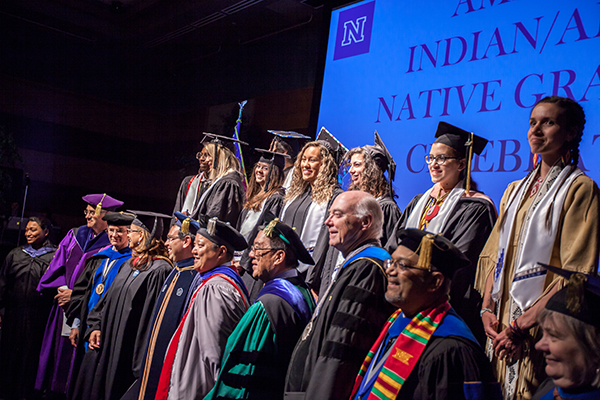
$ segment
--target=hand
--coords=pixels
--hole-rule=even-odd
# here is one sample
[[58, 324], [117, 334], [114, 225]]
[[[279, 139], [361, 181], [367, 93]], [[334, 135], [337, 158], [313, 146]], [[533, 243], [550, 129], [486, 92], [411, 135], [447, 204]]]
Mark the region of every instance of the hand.
[[69, 303], [70, 301], [72, 290], [70, 289], [64, 289], [58, 288], [58, 294], [54, 297], [58, 302], [59, 306], [63, 307]]
[[75, 328], [71, 329], [71, 332], [69, 336], [69, 339], [71, 343], [74, 347], [77, 347], [77, 343], [79, 335], [79, 329]]
[[100, 347], [100, 337], [101, 331], [99, 330], [95, 330], [90, 334], [89, 343], [89, 347], [92, 349], [99, 349]]
[[484, 312], [482, 316], [482, 320], [486, 336], [493, 340], [498, 335], [497, 330], [499, 325], [499, 321], [497, 319], [496, 315], [490, 312]]
[[493, 347], [495, 355], [501, 360], [507, 358], [510, 360], [514, 359], [514, 357], [518, 349], [519, 345], [514, 340], [512, 331], [509, 326], [496, 335], [493, 341]]

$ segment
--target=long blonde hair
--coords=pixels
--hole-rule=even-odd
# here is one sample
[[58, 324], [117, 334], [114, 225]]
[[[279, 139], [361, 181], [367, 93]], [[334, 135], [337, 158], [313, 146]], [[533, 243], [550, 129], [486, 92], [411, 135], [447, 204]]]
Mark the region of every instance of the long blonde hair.
[[227, 174], [232, 169], [238, 172], [242, 171], [241, 169], [239, 161], [229, 149], [222, 145], [217, 145], [214, 143], [209, 143], [204, 146], [213, 160], [213, 166], [215, 159], [215, 155], [218, 154], [218, 162], [216, 170], [212, 165], [208, 173], [209, 177], [213, 181]]
[[[325, 203], [331, 199], [335, 187], [337, 183], [337, 166], [332, 156], [327, 148], [316, 141], [306, 143], [299, 153], [294, 164], [294, 170], [292, 182], [284, 198], [284, 202], [287, 203], [306, 191], [309, 185], [311, 185], [312, 191], [312, 200], [319, 204]], [[309, 147], [318, 147], [322, 163], [316, 179], [312, 185], [309, 182], [302, 179], [302, 171], [301, 166], [303, 154]]]

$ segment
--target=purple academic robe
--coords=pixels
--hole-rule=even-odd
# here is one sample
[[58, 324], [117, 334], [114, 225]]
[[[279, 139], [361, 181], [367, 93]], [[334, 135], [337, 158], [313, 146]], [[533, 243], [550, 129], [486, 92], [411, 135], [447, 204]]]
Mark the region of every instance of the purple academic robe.
[[[56, 293], [58, 288], [65, 285], [71, 290], [84, 268], [87, 260], [110, 243], [105, 231], [94, 237], [91, 229], [84, 225], [76, 229], [71, 229], [61, 242], [46, 272], [42, 277], [37, 288], [39, 292], [50, 290]], [[71, 371], [73, 356], [75, 348], [71, 344], [67, 336], [62, 336], [64, 311], [55, 299], [45, 330], [36, 379], [35, 388], [39, 390], [48, 390], [59, 393], [66, 393], [66, 388]]]

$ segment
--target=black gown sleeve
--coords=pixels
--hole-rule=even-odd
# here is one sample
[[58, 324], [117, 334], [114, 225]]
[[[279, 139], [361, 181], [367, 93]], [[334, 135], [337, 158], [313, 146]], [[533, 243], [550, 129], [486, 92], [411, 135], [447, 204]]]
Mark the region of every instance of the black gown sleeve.
[[90, 292], [90, 286], [93, 280], [94, 273], [106, 258], [104, 257], [91, 257], [86, 263], [84, 270], [77, 280], [73, 288], [71, 295], [71, 299], [65, 312], [67, 319], [67, 324], [72, 325], [75, 318], [80, 318], [82, 309], [88, 305], [83, 306], [83, 303], [88, 301], [88, 295]]
[[386, 320], [396, 308], [385, 301], [384, 294], [387, 287], [387, 280], [382, 269], [369, 260], [359, 260], [344, 268], [331, 290], [327, 302], [323, 307], [311, 344], [319, 348], [318, 356], [311, 372], [311, 378], [306, 389], [305, 399], [348, 399], [351, 393], [353, 382], [367, 353], [377, 338]]
[[382, 199], [379, 203], [381, 207], [383, 214], [383, 223], [382, 236], [381, 240], [382, 246], [386, 244], [389, 238], [395, 230], [395, 227], [401, 216], [401, 212], [397, 204], [392, 198], [388, 196]]
[[420, 198], [421, 198], [422, 194], [419, 194], [412, 199], [407, 206], [400, 216], [390, 233], [386, 243], [382, 243], [387, 251], [391, 254], [396, 250], [398, 241], [396, 234], [399, 229], [405, 228], [409, 216], [412, 211], [415, 207]]
[[[199, 210], [210, 217], [215, 217], [224, 222], [229, 222], [233, 227], [236, 224], [244, 203], [245, 194], [239, 177], [232, 176], [230, 177], [225, 177], [214, 184], [215, 186], [207, 196], [209, 197], [206, 201], [205, 206]], [[239, 175], [239, 173], [235, 172], [234, 173]]]
[[491, 400], [501, 399], [501, 393], [499, 384], [495, 379], [491, 364], [480, 347], [468, 339], [456, 336], [450, 336], [443, 338], [432, 338], [412, 372], [399, 392], [398, 399], [417, 399], [462, 400], [480, 399]]

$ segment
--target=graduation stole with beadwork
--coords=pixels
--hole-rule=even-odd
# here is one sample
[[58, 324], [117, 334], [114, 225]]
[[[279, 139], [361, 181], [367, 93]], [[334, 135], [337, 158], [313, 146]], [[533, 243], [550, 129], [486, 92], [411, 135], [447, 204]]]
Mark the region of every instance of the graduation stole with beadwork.
[[[395, 342], [390, 355], [385, 362], [375, 382], [367, 400], [384, 399], [395, 399], [403, 385], [417, 363], [433, 334], [451, 307], [447, 301], [435, 307], [425, 310], [417, 314], [402, 331]], [[354, 388], [354, 394], [358, 390], [371, 361], [385, 338], [389, 329], [401, 312], [399, 308], [389, 319], [379, 337], [369, 352], [359, 372]]]

